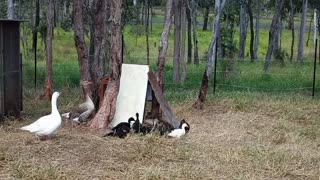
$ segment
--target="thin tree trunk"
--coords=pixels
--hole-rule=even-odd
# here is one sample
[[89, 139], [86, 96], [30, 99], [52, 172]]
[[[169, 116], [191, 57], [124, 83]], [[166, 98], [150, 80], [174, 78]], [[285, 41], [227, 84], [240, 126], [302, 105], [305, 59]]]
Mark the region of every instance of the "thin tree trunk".
[[45, 92], [45, 98], [50, 99], [51, 99], [52, 91], [52, 43], [53, 25], [53, 18], [54, 12], [53, 14], [54, 8], [53, 3], [54, 5], [54, 0], [47, 0], [47, 15], [46, 13], [47, 19], [47, 27], [46, 46], [46, 73]]
[[181, 43], [181, 0], [176, 0], [174, 3], [174, 26], [175, 24], [174, 33], [174, 48], [173, 67], [173, 82], [177, 83], [178, 82], [180, 81], [180, 63], [181, 59], [180, 55]]
[[290, 10], [289, 21], [290, 27], [288, 28], [291, 28], [291, 32], [292, 38], [290, 52], [290, 59], [289, 57], [290, 63], [293, 59], [294, 47], [295, 39], [295, 35], [294, 14], [295, 5], [293, 4], [292, 0], [290, 0]]
[[7, 18], [10, 19], [14, 19], [14, 0], [8, 0], [7, 3]]
[[253, 27], [254, 25], [253, 20], [252, 5], [251, 0], [248, 0], [248, 8], [249, 20], [250, 24], [249, 22], [250, 28], [250, 53], [251, 61], [252, 63], [255, 59], [254, 50], [254, 27]]
[[275, 39], [278, 39], [275, 37], [279, 34], [276, 33], [279, 31], [280, 25], [280, 21], [281, 11], [283, 4], [283, 0], [276, 0], [275, 8], [276, 10], [274, 15], [272, 21], [269, 33], [269, 40], [267, 52], [264, 66], [264, 70], [265, 74], [267, 72], [271, 61], [271, 57], [274, 49]]
[[308, 0], [303, 0], [303, 3], [301, 19], [300, 30], [299, 41], [298, 46], [297, 61], [299, 62], [303, 62], [302, 55], [303, 57], [304, 46], [304, 42], [305, 26], [306, 20], [307, 8]]
[[260, 1], [257, 1], [256, 16], [255, 34], [254, 49], [254, 58], [255, 60], [258, 59], [258, 55], [259, 43], [260, 27]]
[[181, 13], [181, 27], [182, 25], [181, 34], [182, 32], [181, 39], [181, 53], [180, 51], [181, 56], [180, 60], [181, 72], [181, 80], [180, 78], [181, 83], [185, 83], [184, 82], [186, 78], [187, 69], [186, 68], [185, 54], [186, 30], [186, 1], [188, 0], [182, 0]]
[[141, 24], [144, 24], [144, 11], [145, 5], [142, 5], [141, 8], [141, 16], [140, 14], [141, 18]]
[[245, 46], [246, 42], [247, 28], [247, 15], [246, 10], [247, 12], [246, 4], [244, 1], [240, 6], [240, 23], [239, 27], [240, 25], [239, 42], [239, 60], [242, 62], [245, 56]]
[[153, 12], [152, 8], [152, 4], [151, 6], [150, 0], [148, 5], [149, 7], [149, 8], [148, 12], [150, 21], [149, 25], [150, 23], [150, 31], [152, 35], [153, 23], [153, 19], [152, 21], [153, 15], [152, 10]]
[[209, 85], [209, 81], [212, 69], [212, 67], [213, 63], [217, 60], [215, 55], [216, 53], [216, 49], [219, 31], [220, 29], [220, 20], [221, 16], [226, 0], [215, 0], [215, 17], [212, 30], [212, 37], [209, 49], [208, 50], [206, 68], [204, 72], [199, 94], [197, 99], [195, 103], [193, 105], [194, 108], [201, 109], [203, 108], [204, 102], [206, 99], [206, 97]]
[[188, 49], [187, 52], [188, 50], [187, 57], [188, 55], [187, 59], [187, 63], [190, 64], [192, 63], [192, 28], [191, 11], [189, 5], [189, 1], [186, 1], [187, 5], [186, 12], [187, 18], [187, 22], [188, 26], [187, 31], [188, 47], [187, 47]]
[[58, 4], [58, 0], [56, 0], [54, 4], [54, 9], [53, 14], [54, 12], [54, 17], [53, 21], [54, 23], [54, 27], [57, 27], [57, 16]]
[[[84, 35], [83, 14], [83, 10], [82, 12], [83, 6], [83, 0], [73, 0], [73, 8], [74, 16], [73, 14], [74, 30], [74, 34], [75, 44], [77, 52], [80, 69], [80, 82], [89, 81], [91, 80], [89, 72], [88, 55], [88, 50], [85, 42]], [[84, 88], [83, 97], [87, 94], [91, 96], [92, 96], [92, 93], [90, 88]]]
[[194, 64], [199, 65], [199, 61], [198, 48], [197, 31], [197, 7], [198, 1], [196, 0], [192, 0], [191, 3], [191, 12], [192, 16], [193, 30], [193, 36], [194, 52]]
[[312, 28], [312, 23], [314, 19], [313, 20], [313, 16], [312, 16], [309, 22], [308, 35], [306, 45], [307, 48], [309, 46], [309, 42]]
[[[171, 23], [173, 0], [167, 0], [166, 7], [166, 12], [164, 22], [164, 26], [163, 31], [161, 35], [159, 46], [159, 51], [157, 64], [157, 68], [156, 75], [158, 83], [163, 94], [164, 88], [164, 69], [165, 61], [167, 53], [169, 36], [170, 29]], [[160, 106], [155, 97], [153, 95], [152, 102], [152, 110], [151, 115], [152, 113], [152, 118], [159, 118], [161, 113], [160, 112]]]
[[204, 31], [208, 30], [207, 29], [209, 14], [209, 6], [206, 6], [204, 14], [203, 30]]
[[149, 55], [149, 5], [148, 0], [145, 0], [145, 28], [146, 38], [146, 42], [147, 58], [147, 62], [148, 66], [150, 64]]
[[102, 105], [97, 113], [93, 119], [90, 125], [91, 128], [106, 129], [108, 128], [109, 123], [113, 120], [116, 109], [116, 102], [120, 84], [121, 68], [122, 63], [121, 54], [122, 49], [121, 48], [121, 0], [112, 0], [110, 3], [111, 17], [112, 21], [111, 36], [111, 59], [110, 63], [111, 69], [110, 76], [110, 80], [105, 91]]
[[38, 31], [40, 20], [40, 0], [35, 0], [36, 5], [35, 14], [35, 22], [33, 32], [33, 43], [32, 48], [33, 46], [33, 51], [36, 51], [37, 49], [37, 37]]
[[316, 42], [317, 36], [317, 9], [314, 9], [314, 15], [313, 20], [314, 18], [314, 25], [313, 29], [314, 31], [314, 35], [313, 39], [314, 45], [314, 47]]
[[94, 15], [93, 38], [93, 46], [94, 44], [93, 53], [93, 57], [89, 59], [90, 74], [92, 82], [93, 82], [92, 87], [92, 95], [93, 101], [96, 106], [94, 107], [98, 107], [99, 103], [98, 92], [99, 83], [104, 74], [104, 66], [106, 51], [106, 39], [107, 35], [106, 26], [107, 14], [108, 10], [107, 9], [108, 5], [106, 4], [110, 1], [100, 0], [94, 0], [94, 11], [95, 17]]

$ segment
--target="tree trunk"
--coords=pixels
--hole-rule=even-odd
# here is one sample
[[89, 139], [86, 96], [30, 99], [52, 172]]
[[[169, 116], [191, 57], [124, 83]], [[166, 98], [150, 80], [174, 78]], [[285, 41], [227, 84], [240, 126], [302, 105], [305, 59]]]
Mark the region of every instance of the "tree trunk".
[[304, 42], [305, 26], [306, 20], [307, 8], [308, 0], [303, 0], [303, 4], [301, 18], [300, 30], [299, 37], [298, 47], [297, 60], [299, 62], [303, 62], [302, 55], [303, 55], [304, 47]]
[[207, 29], [209, 14], [209, 6], [206, 6], [204, 14], [203, 30], [204, 31], [208, 30]]
[[186, 12], [188, 28], [187, 29], [188, 45], [187, 50], [188, 48], [187, 52], [188, 50], [187, 57], [188, 55], [187, 59], [187, 63], [190, 64], [192, 63], [192, 24], [191, 15], [191, 11], [189, 7], [189, 1], [186, 1], [187, 5]]
[[93, 38], [93, 46], [94, 44], [93, 53], [93, 57], [89, 59], [90, 74], [93, 83], [92, 88], [92, 95], [93, 101], [96, 106], [94, 107], [98, 107], [99, 103], [98, 92], [99, 83], [104, 74], [105, 57], [106, 53], [105, 49], [106, 45], [106, 39], [107, 35], [106, 26], [107, 14], [108, 10], [107, 9], [108, 5], [106, 4], [110, 1], [100, 0], [94, 0], [94, 11], [95, 17], [94, 15]]
[[14, 19], [15, 18], [14, 15], [14, 0], [8, 0], [7, 3], [7, 18], [10, 19]]
[[[164, 88], [164, 71], [165, 59], [167, 54], [169, 35], [171, 23], [173, 0], [167, 0], [166, 7], [166, 12], [164, 22], [164, 26], [163, 31], [161, 35], [159, 46], [159, 51], [157, 64], [157, 68], [156, 75], [158, 83], [163, 94]], [[152, 100], [152, 110], [151, 114], [152, 118], [159, 118], [160, 116], [160, 106], [155, 97], [153, 97]]]
[[283, 4], [284, 1], [282, 0], [276, 0], [275, 8], [276, 10], [274, 15], [272, 21], [269, 33], [269, 40], [267, 52], [264, 66], [264, 70], [265, 74], [267, 72], [271, 61], [271, 57], [274, 49], [274, 44], [275, 39], [278, 39], [275, 37], [279, 34], [276, 33], [279, 31], [280, 25], [280, 21], [281, 11]]
[[193, 30], [193, 36], [194, 52], [194, 64], [199, 65], [198, 47], [197, 32], [197, 7], [198, 1], [196, 0], [192, 0], [191, 3], [191, 12], [192, 16]]
[[146, 42], [147, 58], [147, 62], [148, 66], [150, 64], [149, 55], [149, 5], [148, 0], [145, 0], [145, 28], [146, 38]]
[[290, 52], [290, 59], [289, 57], [290, 63], [293, 59], [294, 47], [295, 37], [294, 16], [294, 12], [295, 6], [292, 1], [293, 0], [290, 0], [290, 9], [289, 20], [290, 24], [289, 22], [290, 25], [289, 28], [291, 28], [291, 32], [292, 38]]
[[188, 0], [182, 0], [181, 13], [181, 27], [182, 25], [181, 34], [182, 32], [181, 39], [181, 53], [180, 51], [181, 56], [180, 60], [181, 72], [181, 80], [180, 78], [181, 83], [185, 83], [184, 82], [186, 78], [187, 69], [186, 68], [185, 54], [186, 30], [186, 1]]
[[[84, 36], [83, 15], [83, 10], [82, 12], [83, 6], [83, 0], [73, 0], [73, 8], [74, 16], [73, 14], [74, 21], [73, 19], [74, 25], [74, 34], [75, 44], [77, 52], [80, 69], [80, 82], [89, 81], [91, 80], [89, 72], [88, 55], [88, 50], [85, 41]], [[88, 94], [92, 97], [92, 93], [90, 88], [84, 88], [85, 92], [83, 92], [84, 98], [86, 94]]]
[[112, 21], [111, 36], [111, 58], [110, 65], [111, 69], [110, 76], [110, 80], [107, 86], [104, 96], [102, 105], [97, 113], [93, 119], [90, 125], [91, 128], [106, 129], [108, 128], [109, 123], [113, 120], [116, 109], [116, 102], [119, 91], [120, 84], [121, 68], [122, 63], [121, 54], [122, 49], [121, 48], [121, 0], [112, 0], [110, 3], [111, 17]]
[[260, 3], [258, 0], [257, 2], [256, 15], [256, 19], [255, 34], [254, 49], [254, 59], [258, 59], [258, 55], [259, 43], [260, 25]]
[[254, 50], [254, 27], [253, 27], [254, 25], [253, 20], [252, 5], [251, 0], [248, 0], [248, 9], [250, 29], [250, 58], [252, 63], [255, 59]]
[[57, 18], [58, 4], [58, 0], [56, 0], [56, 2], [55, 0], [53, 5], [54, 7], [54, 12], [53, 10], [54, 15], [53, 16], [54, 18], [53, 19], [54, 27], [57, 27]]
[[242, 62], [245, 56], [245, 49], [247, 30], [247, 15], [246, 10], [247, 12], [246, 4], [244, 1], [242, 4], [241, 2], [240, 13], [240, 31], [239, 36], [240, 34], [239, 41], [239, 60]]
[[54, 0], [47, 0], [47, 15], [46, 13], [47, 19], [47, 27], [46, 46], [46, 73], [45, 92], [45, 98], [50, 99], [51, 99], [52, 91], [52, 43], [53, 25], [53, 18], [54, 12], [53, 14], [54, 8], [53, 3], [54, 5]]
[[209, 81], [212, 69], [212, 67], [213, 63], [217, 60], [216, 57], [216, 53], [217, 47], [216, 49], [217, 44], [218, 36], [220, 29], [220, 19], [224, 5], [225, 5], [226, 0], [215, 0], [215, 17], [212, 30], [212, 37], [210, 45], [208, 51], [206, 67], [206, 69], [205, 69], [199, 94], [197, 99], [193, 106], [194, 107], [198, 109], [202, 109], [205, 101], [209, 85]]
[[35, 14], [35, 22], [33, 32], [33, 46], [32, 44], [33, 49], [31, 50], [36, 51], [37, 49], [37, 34], [39, 26], [40, 20], [40, 0], [35, 0], [36, 5]]
[[174, 26], [175, 24], [174, 33], [174, 49], [173, 68], [173, 82], [177, 83], [178, 82], [180, 81], [180, 60], [181, 62], [180, 55], [181, 37], [181, 0], [176, 0], [174, 3]]
[[152, 4], [151, 6], [150, 0], [148, 5], [149, 7], [148, 13], [149, 15], [149, 21], [150, 19], [149, 23], [150, 21], [149, 25], [150, 23], [150, 31], [152, 35], [153, 24], [153, 22], [152, 18], [153, 20], [153, 15], [152, 10], [153, 12], [152, 8]]
[[313, 16], [312, 16], [309, 22], [308, 35], [306, 45], [307, 48], [309, 45], [310, 38], [312, 27], [312, 23], [314, 19], [313, 20]]
[[313, 38], [314, 46], [317, 44], [315, 44], [317, 39], [317, 9], [314, 9], [314, 17], [313, 15], [314, 23], [314, 28], [313, 26], [314, 36]]
[[32, 45], [32, 49], [34, 53], [34, 59], [35, 71], [35, 75], [34, 79], [35, 87], [37, 86], [37, 39], [38, 39], [37, 37], [39, 29], [40, 17], [40, 0], [36, 0], [35, 3], [36, 3], [35, 16], [35, 22], [33, 30]]

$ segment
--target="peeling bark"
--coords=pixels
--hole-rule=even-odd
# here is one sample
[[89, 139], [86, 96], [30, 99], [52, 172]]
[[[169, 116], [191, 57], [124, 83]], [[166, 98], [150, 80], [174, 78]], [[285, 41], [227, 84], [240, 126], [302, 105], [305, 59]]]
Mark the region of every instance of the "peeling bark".
[[284, 1], [282, 0], [276, 0], [276, 5], [275, 3], [276, 10], [274, 15], [272, 21], [270, 28], [269, 35], [269, 43], [267, 52], [264, 67], [264, 72], [266, 73], [268, 70], [269, 66], [271, 62], [271, 57], [274, 50], [274, 43], [275, 39], [278, 39], [275, 37], [279, 34], [276, 33], [279, 31], [280, 27], [280, 19], [281, 11], [283, 4]]
[[109, 11], [107, 8], [110, 1], [100, 0], [94, 0], [94, 8], [95, 6], [94, 12], [95, 16], [94, 17], [93, 34], [92, 35], [94, 47], [93, 50], [93, 57], [89, 58], [90, 70], [90, 74], [93, 84], [92, 89], [92, 93], [93, 101], [96, 107], [98, 107], [99, 102], [98, 101], [98, 89], [100, 81], [104, 74], [104, 66], [106, 51], [106, 43], [107, 35], [106, 26], [107, 14]]
[[47, 27], [46, 46], [46, 74], [45, 93], [45, 98], [50, 99], [51, 99], [52, 91], [52, 45], [53, 27], [53, 15], [54, 8], [53, 3], [54, 5], [54, 0], [47, 0]]
[[110, 57], [111, 59], [110, 64], [111, 70], [110, 75], [110, 79], [108, 83], [107, 88], [105, 92], [102, 104], [99, 110], [93, 119], [90, 125], [91, 128], [104, 129], [102, 130], [108, 129], [109, 123], [113, 120], [116, 110], [116, 106], [117, 96], [119, 92], [120, 83], [121, 69], [122, 62], [121, 55], [122, 51], [121, 46], [121, 5], [122, 1], [112, 0], [110, 5], [112, 22], [111, 33], [111, 46]]
[[[88, 50], [85, 42], [84, 35], [83, 17], [83, 13], [82, 8], [83, 10], [82, 4], [83, 6], [83, 0], [75, 0], [73, 1], [74, 23], [74, 32], [75, 30], [74, 36], [75, 44], [77, 52], [79, 65], [80, 67], [80, 82], [88, 81], [92, 80], [90, 78], [88, 60]], [[85, 88], [84, 96], [85, 98], [85, 94], [89, 94], [92, 98], [92, 95], [91, 88]]]
[[203, 108], [204, 102], [206, 99], [207, 92], [209, 85], [209, 81], [212, 69], [212, 67], [213, 63], [217, 60], [216, 57], [216, 53], [217, 47], [216, 49], [218, 38], [218, 36], [220, 28], [220, 19], [226, 0], [215, 0], [215, 19], [213, 24], [212, 33], [212, 37], [208, 52], [207, 59], [206, 68], [204, 72], [203, 78], [199, 93], [198, 98], [194, 104], [193, 105], [194, 108], [201, 109]]
[[[168, 0], [166, 6], [166, 11], [165, 18], [164, 27], [163, 31], [161, 35], [159, 47], [159, 51], [157, 65], [156, 77], [159, 85], [162, 92], [163, 94], [164, 88], [164, 71], [165, 59], [167, 54], [168, 44], [169, 34], [171, 25], [172, 9], [173, 4], [173, 0]], [[155, 97], [153, 95], [152, 102], [152, 110], [151, 114], [152, 118], [157, 118], [161, 117], [160, 106]]]

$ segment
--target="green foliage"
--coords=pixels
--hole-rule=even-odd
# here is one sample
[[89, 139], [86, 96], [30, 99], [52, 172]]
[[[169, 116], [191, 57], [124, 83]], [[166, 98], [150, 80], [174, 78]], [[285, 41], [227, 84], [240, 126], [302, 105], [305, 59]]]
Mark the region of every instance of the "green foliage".
[[7, 1], [0, 1], [0, 18], [5, 19], [7, 15]]
[[130, 23], [130, 22], [134, 22], [138, 23], [140, 21], [139, 17], [141, 8], [141, 4], [136, 5], [138, 6], [133, 6], [132, 4], [128, 3], [123, 3], [122, 6], [121, 24], [122, 26], [123, 27]]
[[274, 50], [273, 54], [274, 56], [274, 62], [278, 64], [282, 67], [286, 66], [285, 65], [285, 60], [288, 60], [289, 59], [289, 55], [286, 51], [282, 49], [277, 49], [279, 50]]
[[71, 16], [67, 16], [61, 23], [61, 28], [65, 31], [69, 31], [73, 30], [72, 17]]

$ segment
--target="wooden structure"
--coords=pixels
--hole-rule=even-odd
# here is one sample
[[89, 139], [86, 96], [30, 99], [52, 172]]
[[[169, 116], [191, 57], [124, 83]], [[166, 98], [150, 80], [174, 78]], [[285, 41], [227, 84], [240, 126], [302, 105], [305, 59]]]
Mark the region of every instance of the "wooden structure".
[[20, 52], [20, 30], [19, 26], [21, 21], [17, 20], [8, 20], [0, 19], [0, 116], [14, 116], [19, 117], [22, 109], [22, 60]]
[[[144, 119], [145, 105], [145, 101], [151, 101], [153, 97], [156, 99], [159, 104], [164, 116], [159, 118], [165, 125], [171, 128], [179, 128], [180, 122], [174, 115], [168, 103], [163, 95], [159, 85], [158, 85], [155, 74], [150, 71], [149, 70], [148, 66], [142, 65], [138, 65], [122, 64], [122, 75], [121, 76], [122, 80], [120, 84], [120, 90], [117, 99], [117, 107], [115, 117], [109, 126], [112, 128], [121, 122], [127, 122], [130, 117], [135, 117], [135, 113], [139, 111], [141, 124]], [[99, 90], [100, 98], [101, 101], [103, 98], [103, 93], [105, 90], [109, 80], [109, 76], [108, 75], [101, 79]]]

